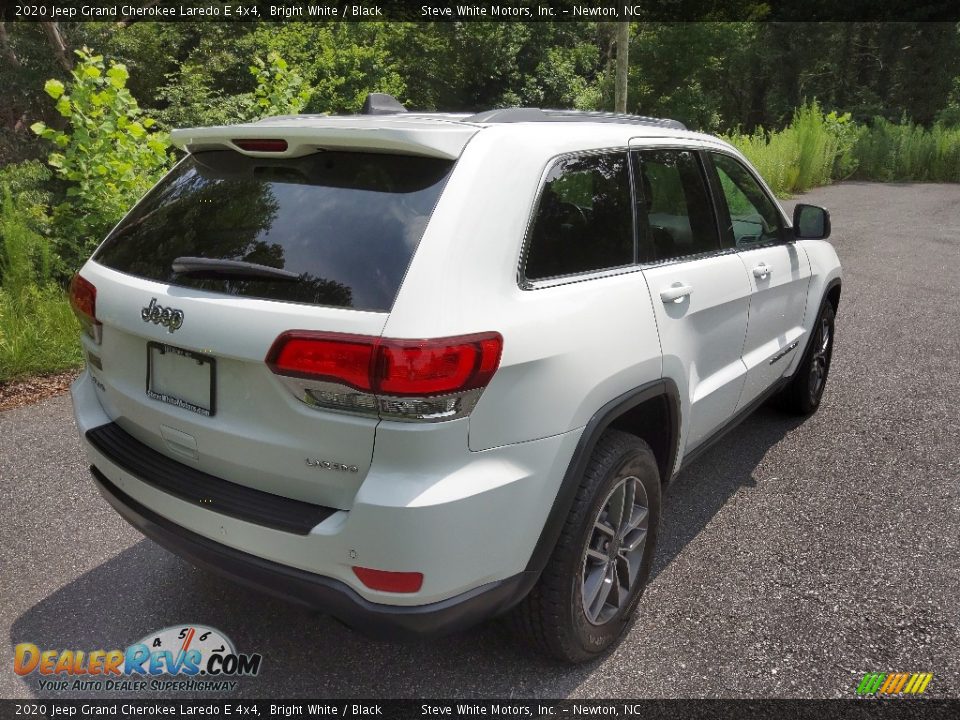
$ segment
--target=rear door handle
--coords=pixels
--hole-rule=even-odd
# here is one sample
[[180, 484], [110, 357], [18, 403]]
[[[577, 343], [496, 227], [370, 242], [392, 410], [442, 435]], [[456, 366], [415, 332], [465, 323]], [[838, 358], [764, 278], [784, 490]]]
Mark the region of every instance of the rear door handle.
[[667, 288], [660, 291], [661, 300], [665, 303], [679, 303], [685, 298], [690, 296], [694, 290], [691, 285], [683, 283], [677, 283]]
[[753, 275], [757, 278], [762, 278], [768, 276], [772, 271], [772, 267], [763, 262], [762, 262], [752, 269]]

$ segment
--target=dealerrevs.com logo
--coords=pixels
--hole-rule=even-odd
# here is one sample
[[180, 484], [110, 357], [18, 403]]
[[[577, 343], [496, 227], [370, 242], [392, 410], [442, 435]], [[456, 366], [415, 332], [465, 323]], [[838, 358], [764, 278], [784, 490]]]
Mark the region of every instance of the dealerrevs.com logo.
[[39, 689], [54, 691], [234, 691], [240, 682], [235, 678], [258, 675], [263, 657], [257, 653], [238, 653], [230, 639], [216, 629], [196, 624], [168, 627], [147, 636], [121, 650], [42, 649], [32, 642], [15, 645], [14, 670], [20, 676], [40, 675]]

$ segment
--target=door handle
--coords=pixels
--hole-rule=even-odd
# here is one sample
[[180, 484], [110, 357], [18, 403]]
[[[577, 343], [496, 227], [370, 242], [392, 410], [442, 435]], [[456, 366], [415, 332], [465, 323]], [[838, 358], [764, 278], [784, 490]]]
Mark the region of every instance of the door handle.
[[762, 262], [752, 269], [753, 275], [757, 278], [762, 278], [768, 276], [772, 271], [772, 267], [763, 262]]
[[660, 291], [661, 300], [665, 303], [678, 303], [692, 294], [693, 288], [690, 284], [678, 283]]

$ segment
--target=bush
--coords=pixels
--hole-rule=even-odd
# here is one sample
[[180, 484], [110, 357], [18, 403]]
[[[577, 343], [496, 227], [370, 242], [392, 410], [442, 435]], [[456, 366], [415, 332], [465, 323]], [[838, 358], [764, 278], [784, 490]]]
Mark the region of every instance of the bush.
[[255, 58], [253, 65], [249, 66], [249, 70], [258, 84], [247, 106], [248, 118], [253, 119], [276, 115], [297, 114], [307, 105], [314, 91], [296, 70], [290, 69], [286, 61], [276, 52], [270, 51], [266, 60]]
[[11, 194], [7, 188], [0, 186], [0, 278], [4, 287], [12, 297], [21, 297], [31, 286], [49, 283], [51, 277], [51, 255], [48, 242], [29, 226], [22, 215], [15, 210]]
[[50, 280], [49, 245], [45, 238], [33, 232], [15, 209], [9, 193], [5, 193], [0, 210], [0, 268], [4, 284], [0, 292], [0, 384], [22, 375], [54, 372], [79, 366], [82, 361], [77, 324], [62, 289]]
[[264, 117], [300, 113], [314, 95], [314, 88], [276, 52], [270, 51], [264, 59], [256, 57], [248, 69], [256, 83], [254, 91], [230, 95], [212, 87], [210, 80], [201, 73], [168, 74], [169, 83], [160, 90], [168, 107], [158, 113], [159, 117], [171, 126], [220, 125], [256, 120]]
[[67, 129], [59, 130], [38, 122], [31, 126], [32, 131], [51, 142], [57, 147], [48, 157], [48, 163], [69, 185], [66, 200], [54, 209], [54, 222], [63, 240], [62, 252], [78, 264], [122, 216], [156, 181], [169, 166], [172, 158], [168, 154], [169, 140], [165, 133], [151, 130], [154, 120], [143, 117], [135, 99], [126, 88], [128, 74], [124, 65], [112, 62], [107, 69], [102, 58], [86, 49], [76, 51], [79, 59], [68, 87], [57, 80], [48, 80], [43, 88], [54, 101], [56, 110], [66, 121]]
[[960, 182], [960, 129], [936, 125], [930, 130], [906, 121], [896, 124], [877, 117], [871, 126], [865, 131], [854, 149], [859, 165], [856, 177], [866, 180]]
[[797, 108], [790, 125], [779, 131], [767, 132], [759, 127], [752, 135], [732, 134], [726, 138], [747, 157], [777, 195], [782, 197], [828, 183], [843, 172], [849, 174], [852, 161], [851, 148], [856, 139], [856, 129], [848, 113], [839, 117], [836, 113], [824, 114], [816, 101]]

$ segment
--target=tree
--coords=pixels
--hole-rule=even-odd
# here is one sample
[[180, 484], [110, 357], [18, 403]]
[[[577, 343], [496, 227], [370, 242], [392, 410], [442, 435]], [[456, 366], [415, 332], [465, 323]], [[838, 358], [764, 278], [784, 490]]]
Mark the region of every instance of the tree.
[[137, 103], [126, 88], [128, 72], [123, 64], [112, 62], [106, 68], [103, 56], [93, 54], [86, 48], [75, 51], [80, 63], [71, 72], [69, 85], [53, 78], [43, 85], [46, 92], [55, 102], [56, 111], [66, 120], [67, 127], [61, 130], [36, 121], [31, 127], [32, 132], [55, 145], [47, 160], [56, 173], [69, 183], [65, 201], [55, 211], [55, 219], [71, 243], [68, 251], [79, 256], [86, 254], [98, 243], [109, 228], [151, 187], [170, 164], [168, 135], [153, 129], [154, 120], [144, 116]]
[[627, 106], [628, 79], [629, 65], [629, 48], [630, 22], [617, 22], [616, 38], [617, 58], [616, 62], [615, 107], [615, 112], [625, 113]]

